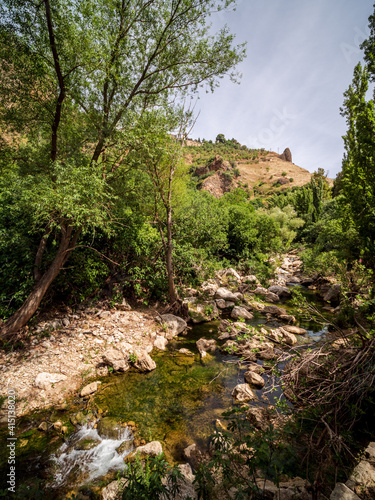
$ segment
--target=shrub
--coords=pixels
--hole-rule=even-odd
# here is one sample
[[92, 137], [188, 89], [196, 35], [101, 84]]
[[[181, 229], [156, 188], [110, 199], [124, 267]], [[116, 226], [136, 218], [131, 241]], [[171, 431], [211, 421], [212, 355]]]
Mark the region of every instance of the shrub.
[[283, 174], [281, 175], [285, 177], [287, 174], [287, 172], [283, 171], [282, 173]]

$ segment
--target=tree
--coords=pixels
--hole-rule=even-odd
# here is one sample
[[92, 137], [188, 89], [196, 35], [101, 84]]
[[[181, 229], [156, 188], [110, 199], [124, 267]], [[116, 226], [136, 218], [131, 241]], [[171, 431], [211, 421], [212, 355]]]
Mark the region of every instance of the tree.
[[215, 141], [217, 143], [224, 143], [226, 142], [225, 135], [223, 134], [218, 134]]
[[[30, 0], [4, 0], [0, 7], [0, 60], [1, 64], [0, 125], [3, 146], [0, 164], [7, 177], [8, 187], [15, 183], [23, 189], [25, 206], [34, 216], [35, 233], [39, 233], [40, 241], [35, 258], [35, 283], [25, 303], [2, 327], [2, 337], [23, 327], [35, 312], [49, 287], [76, 246], [81, 235], [91, 227], [111, 231], [111, 213], [118, 199], [116, 188], [121, 189], [121, 178], [136, 162], [129, 165], [127, 159], [134, 142], [133, 125], [145, 110], [165, 105], [168, 101], [206, 85], [213, 91], [220, 77], [227, 73], [236, 82], [237, 76], [233, 69], [245, 56], [244, 45], [233, 46], [233, 37], [225, 27], [212, 37], [207, 20], [211, 11], [225, 7], [235, 0], [129, 0], [125, 1], [91, 0], [72, 2], [65, 0], [45, 0], [37, 3]], [[43, 261], [47, 246], [59, 243], [47, 267]]]
[[342, 114], [346, 119], [348, 130], [344, 137], [345, 152], [342, 170], [343, 174], [341, 195], [343, 196], [345, 208], [351, 222], [357, 230], [362, 243], [362, 247], [368, 262], [374, 263], [375, 237], [375, 112], [373, 100], [367, 101], [366, 94], [368, 90], [369, 72], [359, 62], [354, 71], [353, 82], [344, 94], [345, 99]]

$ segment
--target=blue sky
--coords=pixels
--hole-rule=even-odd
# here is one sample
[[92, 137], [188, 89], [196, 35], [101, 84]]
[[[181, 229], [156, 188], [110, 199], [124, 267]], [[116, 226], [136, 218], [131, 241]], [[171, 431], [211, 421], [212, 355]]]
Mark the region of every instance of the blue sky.
[[236, 43], [247, 41], [247, 57], [239, 67], [242, 77], [240, 85], [235, 85], [225, 78], [213, 94], [201, 93], [195, 109], [201, 113], [190, 136], [214, 140], [218, 133], [224, 133], [227, 138], [234, 138], [250, 147], [264, 147], [280, 153], [288, 146], [291, 150], [294, 163], [312, 172], [321, 167], [329, 171], [329, 177], [334, 177], [341, 169], [343, 150], [342, 136], [346, 130], [345, 120], [340, 115], [344, 92], [351, 82], [354, 68], [363, 55], [358, 45], [369, 35], [368, 18], [374, 10], [372, 1], [366, 0], [238, 0], [236, 12], [227, 11], [214, 14], [212, 18], [214, 30], [227, 23], [232, 33], [236, 33]]

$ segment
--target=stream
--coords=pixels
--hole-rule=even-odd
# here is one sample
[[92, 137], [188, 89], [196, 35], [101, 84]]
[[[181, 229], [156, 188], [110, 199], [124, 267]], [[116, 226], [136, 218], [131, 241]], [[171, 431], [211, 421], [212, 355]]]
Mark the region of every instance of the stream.
[[[207, 339], [217, 339], [219, 321], [194, 325], [184, 334], [169, 342], [166, 350], [162, 352], [153, 352], [152, 356], [157, 365], [156, 369], [146, 374], [131, 370], [123, 374], [114, 374], [102, 379], [102, 388], [85, 408], [82, 401], [75, 400], [66, 411], [51, 410], [47, 415], [50, 420], [72, 420], [71, 416], [78, 413], [81, 417], [81, 427], [78, 431], [70, 424], [68, 436], [63, 439], [52, 432], [48, 434], [37, 430], [40, 421], [46, 418], [46, 412], [40, 412], [22, 419], [18, 427], [23, 430], [18, 439], [18, 477], [23, 476], [26, 485], [29, 479], [38, 477], [42, 488], [51, 491], [51, 498], [64, 498], [67, 492], [89, 485], [95, 489], [103, 478], [116, 478], [116, 471], [124, 470], [124, 457], [134, 449], [134, 425], [139, 440], [161, 442], [167, 459], [173, 463], [186, 462], [182, 451], [193, 442], [204, 449], [208, 447], [210, 437], [222, 421], [222, 413], [234, 405], [231, 393], [236, 385], [243, 383], [246, 366], [238, 357], [217, 349], [202, 360], [196, 346], [196, 341], [203, 337]], [[327, 332], [326, 328], [314, 323], [300, 320], [298, 325], [307, 330], [307, 334], [298, 336], [298, 343], [301, 347], [321, 341]], [[266, 317], [256, 312], [254, 318], [245, 322], [251, 326], [260, 326], [266, 322]], [[114, 428], [109, 431], [96, 424], [99, 416], [103, 422], [115, 422]], [[268, 384], [264, 388], [255, 392], [259, 400], [250, 405], [266, 404], [261, 398]], [[268, 397], [270, 403], [284, 396], [279, 390]], [[183, 347], [194, 354], [189, 356], [179, 352]], [[283, 326], [282, 322], [272, 320], [272, 327]], [[315, 297], [306, 289], [305, 296], [315, 301]], [[288, 309], [288, 303], [284, 302], [282, 306]], [[218, 347], [226, 342], [218, 341]], [[47, 494], [42, 498], [49, 498]]]

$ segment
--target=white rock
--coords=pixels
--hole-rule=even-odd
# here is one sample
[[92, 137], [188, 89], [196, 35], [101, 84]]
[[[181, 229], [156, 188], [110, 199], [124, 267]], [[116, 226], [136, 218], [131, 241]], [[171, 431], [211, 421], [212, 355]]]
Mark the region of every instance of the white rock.
[[253, 315], [243, 307], [236, 306], [232, 309], [231, 316], [232, 318], [237, 319], [241, 318], [246, 319], [252, 319], [253, 317]]
[[142, 372], [148, 372], [153, 370], [156, 368], [156, 364], [149, 355], [143, 350], [135, 350], [134, 353], [135, 354], [137, 359], [134, 363], [135, 367]]
[[165, 314], [161, 316], [163, 325], [166, 325], [167, 331], [165, 336], [167, 339], [171, 339], [176, 336], [182, 332], [186, 329], [187, 325], [186, 321], [179, 317], [171, 314]]
[[238, 272], [234, 269], [232, 268], [230, 268], [225, 271], [225, 276], [230, 276], [234, 277], [237, 281], [241, 281], [241, 277]]
[[124, 352], [113, 348], [109, 348], [102, 354], [102, 358], [104, 362], [112, 367], [114, 371], [119, 371], [126, 372], [130, 368], [129, 359], [129, 353], [125, 350]]
[[245, 382], [256, 387], [260, 388], [264, 387], [265, 383], [262, 377], [258, 374], [253, 371], [247, 371], [244, 375]]
[[238, 384], [233, 390], [231, 394], [233, 398], [241, 402], [251, 401], [256, 399], [256, 396], [249, 384], [245, 383], [243, 384]]
[[121, 493], [124, 488], [126, 484], [126, 480], [123, 478], [121, 478], [118, 480], [113, 481], [104, 488], [103, 488], [101, 492], [101, 496], [102, 500], [116, 500], [119, 498], [119, 494]]
[[54, 384], [63, 381], [67, 379], [67, 376], [63, 374], [56, 373], [52, 373], [42, 372], [44, 373], [39, 373], [36, 377], [34, 381], [34, 386], [38, 388], [43, 390], [47, 390], [51, 388], [52, 384]]
[[162, 336], [160, 336], [158, 335], [155, 340], [154, 343], [154, 347], [155, 347], [160, 350], [164, 351], [165, 350], [168, 343], [168, 340]]
[[80, 395], [81, 397], [85, 397], [86, 396], [94, 393], [98, 390], [101, 383], [100, 381], [96, 381], [91, 383], [86, 386], [81, 390]]
[[344, 484], [342, 483], [337, 483], [334, 490], [332, 492], [330, 496], [330, 500], [360, 500], [360, 497], [359, 497], [350, 489]]
[[215, 298], [218, 299], [222, 299], [226, 301], [236, 302], [238, 300], [236, 296], [236, 295], [226, 288], [222, 287], [221, 287], [219, 288], [218, 288], [215, 294]]

